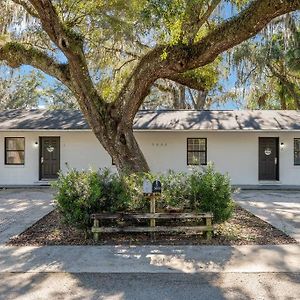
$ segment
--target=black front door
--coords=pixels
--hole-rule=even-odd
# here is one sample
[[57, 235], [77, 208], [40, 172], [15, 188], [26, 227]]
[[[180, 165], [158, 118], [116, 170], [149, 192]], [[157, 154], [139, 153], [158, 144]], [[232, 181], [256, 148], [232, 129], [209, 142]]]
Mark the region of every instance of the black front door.
[[273, 137], [260, 137], [259, 140], [259, 180], [279, 180], [279, 138]]
[[58, 173], [60, 169], [60, 138], [58, 137], [40, 137], [40, 180], [45, 179], [54, 179], [58, 177]]

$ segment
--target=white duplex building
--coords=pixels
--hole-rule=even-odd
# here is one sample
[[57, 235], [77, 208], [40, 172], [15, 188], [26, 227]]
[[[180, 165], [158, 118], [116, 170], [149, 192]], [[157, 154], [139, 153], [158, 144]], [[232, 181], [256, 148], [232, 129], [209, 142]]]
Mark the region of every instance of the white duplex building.
[[[228, 172], [234, 185], [263, 185], [267, 184], [286, 185], [300, 185], [300, 111], [204, 111], [182, 110], [162, 110], [160, 111], [140, 111], [135, 118], [134, 129], [135, 135], [152, 171], [157, 172], [165, 172], [169, 170], [189, 172], [192, 166], [204, 166], [210, 161], [214, 163], [216, 168], [223, 173]], [[0, 113], [0, 186], [13, 185], [28, 185], [41, 184], [56, 178], [59, 170], [66, 172], [68, 168], [85, 169], [91, 168], [95, 169], [107, 167], [115, 170], [110, 156], [102, 147], [90, 129], [87, 123], [79, 111], [63, 110], [9, 110]]]

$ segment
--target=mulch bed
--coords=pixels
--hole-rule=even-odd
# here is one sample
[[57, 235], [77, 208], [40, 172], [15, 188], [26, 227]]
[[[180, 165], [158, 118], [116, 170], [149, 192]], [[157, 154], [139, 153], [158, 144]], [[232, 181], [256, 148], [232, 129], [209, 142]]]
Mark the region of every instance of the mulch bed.
[[236, 206], [233, 217], [230, 220], [218, 226], [211, 240], [206, 240], [204, 236], [200, 235], [179, 233], [173, 234], [160, 234], [156, 233], [154, 239], [150, 234], [130, 233], [101, 234], [100, 239], [96, 244], [91, 237], [85, 239], [85, 233], [63, 223], [61, 215], [55, 210], [51, 212], [18, 236], [11, 239], [7, 244], [17, 246], [34, 245], [38, 246], [45, 245], [143, 245], [147, 244], [162, 245], [238, 245], [261, 244], [286, 244], [297, 243], [294, 239], [240, 207]]

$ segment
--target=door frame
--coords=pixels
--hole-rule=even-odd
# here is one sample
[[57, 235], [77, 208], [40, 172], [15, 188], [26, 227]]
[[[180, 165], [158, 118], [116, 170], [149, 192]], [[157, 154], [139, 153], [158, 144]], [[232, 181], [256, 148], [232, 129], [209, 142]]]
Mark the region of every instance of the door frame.
[[41, 162], [42, 154], [42, 142], [43, 138], [57, 138], [59, 141], [58, 150], [59, 168], [60, 170], [61, 166], [60, 161], [61, 153], [60, 140], [60, 136], [39, 136], [39, 154], [38, 158], [39, 170], [39, 181], [44, 180], [51, 180], [51, 178], [42, 178], [42, 167]]
[[[280, 181], [280, 145], [279, 140], [281, 139], [277, 136], [278, 137], [270, 136], [259, 136], [258, 139], [258, 181], [262, 182], [266, 182], [271, 181], [269, 182], [276, 181]], [[260, 179], [260, 139], [264, 139], [265, 138], [271, 138], [275, 140], [276, 142], [276, 155], [277, 159], [276, 170], [276, 179]]]

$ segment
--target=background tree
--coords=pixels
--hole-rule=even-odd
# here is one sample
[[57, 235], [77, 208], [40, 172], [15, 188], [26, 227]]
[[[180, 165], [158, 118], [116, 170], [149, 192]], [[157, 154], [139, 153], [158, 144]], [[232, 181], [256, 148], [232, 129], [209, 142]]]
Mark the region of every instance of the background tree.
[[42, 77], [38, 78], [36, 72], [31, 72], [25, 76], [12, 71], [6, 70], [6, 73], [4, 69], [5, 68], [1, 68], [4, 74], [0, 81], [0, 110], [22, 108], [20, 109], [31, 108], [37, 108], [38, 106], [42, 91], [38, 89], [42, 84]]
[[238, 78], [237, 85], [238, 89], [242, 92], [239, 96], [246, 99], [248, 108], [257, 109], [300, 109], [300, 66], [299, 62], [300, 58], [300, 41], [299, 20], [292, 15], [289, 14], [273, 22], [272, 28], [263, 32], [259, 38], [244, 42], [239, 46], [234, 49], [232, 57], [232, 66], [236, 69]]
[[56, 78], [70, 90], [76, 99], [80, 108], [97, 138], [112, 157], [120, 171], [148, 171], [149, 167], [133, 135], [132, 125], [136, 113], [153, 86], [158, 79], [167, 79], [196, 90], [205, 90], [206, 80], [202, 73], [202, 68], [210, 64], [222, 53], [259, 33], [274, 18], [300, 8], [300, 0], [274, 0], [230, 1], [234, 5], [238, 5], [240, 10], [233, 18], [228, 19], [213, 14], [221, 4], [228, 1], [214, 0], [133, 0], [129, 1], [113, 0], [102, 1], [52, 0], [1, 0], [6, 10], [1, 19], [1, 29], [4, 35], [0, 43], [0, 58], [13, 68], [30, 65]]
[[0, 66], [1, 73], [0, 78], [0, 110], [15, 109], [35, 109], [41, 107], [46, 107], [50, 109], [77, 109], [78, 107], [76, 100], [71, 91], [62, 85], [57, 83], [58, 82], [45, 83], [45, 77], [41, 72], [31, 71], [25, 74], [21, 72], [18, 72], [13, 69], [8, 69]]

